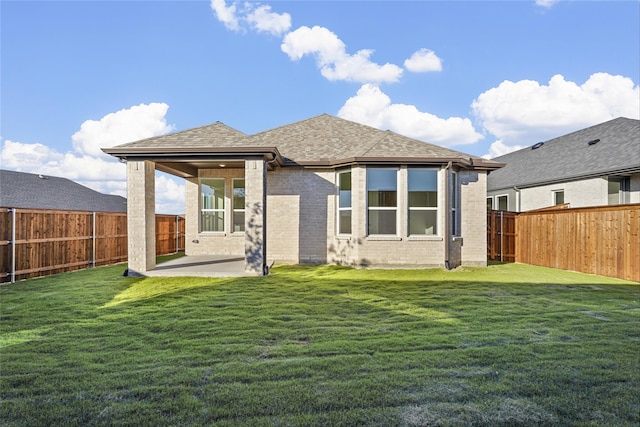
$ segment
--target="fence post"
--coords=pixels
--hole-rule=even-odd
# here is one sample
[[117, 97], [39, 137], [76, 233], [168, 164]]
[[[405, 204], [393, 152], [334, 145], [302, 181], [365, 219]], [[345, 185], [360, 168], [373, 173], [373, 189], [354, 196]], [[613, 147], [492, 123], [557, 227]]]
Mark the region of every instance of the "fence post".
[[96, 213], [95, 210], [92, 214], [92, 251], [91, 266], [95, 268], [96, 258]]
[[15, 283], [16, 259], [16, 208], [10, 208], [9, 210], [12, 214], [11, 218], [12, 224], [11, 229], [11, 283]]
[[175, 225], [176, 229], [175, 234], [175, 252], [173, 253], [177, 253], [178, 252], [179, 242], [179, 217], [177, 214], [175, 217], [176, 220]]
[[500, 214], [500, 261], [503, 262], [504, 244], [504, 235], [503, 216], [503, 212], [501, 209]]

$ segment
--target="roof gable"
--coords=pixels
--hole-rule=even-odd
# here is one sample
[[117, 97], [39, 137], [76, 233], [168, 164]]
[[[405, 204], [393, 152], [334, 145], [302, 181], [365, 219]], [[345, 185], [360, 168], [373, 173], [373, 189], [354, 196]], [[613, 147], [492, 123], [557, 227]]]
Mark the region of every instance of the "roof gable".
[[589, 177], [635, 170], [640, 171], [640, 121], [621, 117], [607, 122], [546, 141], [537, 148], [529, 147], [492, 159], [507, 165], [503, 168], [492, 172], [488, 178], [488, 191], [514, 187], [522, 187], [540, 185], [547, 183], [560, 182]]

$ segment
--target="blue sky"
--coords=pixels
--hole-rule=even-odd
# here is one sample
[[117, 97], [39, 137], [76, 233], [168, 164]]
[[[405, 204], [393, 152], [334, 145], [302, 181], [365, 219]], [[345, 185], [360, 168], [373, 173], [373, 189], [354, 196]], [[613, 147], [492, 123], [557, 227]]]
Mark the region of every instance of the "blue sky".
[[[636, 1], [294, 1], [248, 2], [212, 1], [41, 1], [1, 1], [1, 120], [2, 168], [68, 177], [103, 192], [126, 195], [125, 168], [99, 148], [219, 121], [249, 134], [325, 113], [331, 114], [480, 156], [491, 157], [621, 116], [640, 119], [640, 3]], [[162, 213], [184, 212], [184, 182], [158, 173], [157, 208]]]

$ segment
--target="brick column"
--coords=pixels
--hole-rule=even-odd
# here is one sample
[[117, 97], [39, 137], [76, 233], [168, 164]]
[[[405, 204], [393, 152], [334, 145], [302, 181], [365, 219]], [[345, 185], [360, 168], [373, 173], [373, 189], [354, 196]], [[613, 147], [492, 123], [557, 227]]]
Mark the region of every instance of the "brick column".
[[266, 258], [266, 165], [263, 159], [257, 160], [246, 160], [245, 163], [245, 238], [245, 272], [260, 275], [265, 275]]
[[150, 161], [127, 161], [127, 215], [128, 237], [128, 269], [130, 275], [140, 275], [155, 268], [156, 241], [155, 236], [155, 164]]

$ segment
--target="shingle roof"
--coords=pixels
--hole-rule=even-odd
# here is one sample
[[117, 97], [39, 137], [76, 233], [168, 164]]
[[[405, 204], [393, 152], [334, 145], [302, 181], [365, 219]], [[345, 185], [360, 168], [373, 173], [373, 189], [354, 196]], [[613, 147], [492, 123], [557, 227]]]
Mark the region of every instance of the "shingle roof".
[[315, 117], [256, 134], [251, 137], [251, 143], [268, 146], [277, 146], [282, 155], [294, 161], [302, 163], [307, 162], [327, 161], [354, 158], [405, 158], [412, 157], [435, 158], [459, 158], [468, 159], [474, 157], [460, 152], [409, 138], [390, 131], [384, 131], [326, 114]]
[[243, 146], [247, 144], [247, 135], [220, 122], [216, 122], [212, 124], [169, 134], [145, 139], [124, 144], [117, 146], [120, 148], [130, 147], [141, 148], [192, 148], [216, 146], [233, 147]]
[[4, 170], [0, 170], [0, 206], [8, 208], [70, 210], [104, 212], [127, 212], [126, 198], [119, 196], [103, 194], [65, 178]]
[[[547, 141], [537, 148], [529, 147], [492, 159], [498, 162], [507, 164], [504, 168], [491, 172], [488, 177], [488, 191], [517, 187], [533, 186], [626, 172], [640, 171], [640, 121], [622, 117]], [[590, 140], [598, 142], [589, 144]]]
[[430, 144], [403, 136], [390, 131], [384, 131], [326, 114], [322, 114], [311, 118], [251, 135], [246, 135], [219, 122], [211, 125], [121, 145], [104, 151], [119, 156], [125, 156], [130, 152], [162, 148], [170, 149], [173, 154], [181, 149], [192, 152], [199, 148], [235, 148], [242, 149], [275, 147], [287, 162], [301, 164], [335, 163], [343, 160], [356, 159], [363, 162], [368, 159], [387, 160], [414, 158], [429, 159], [459, 159], [467, 163], [490, 168], [500, 167], [497, 163], [446, 148]]

